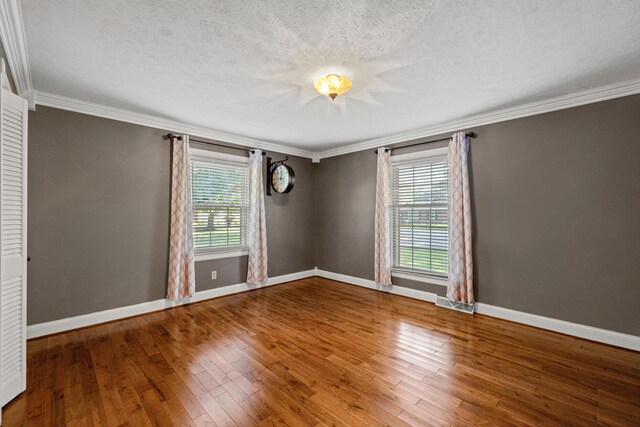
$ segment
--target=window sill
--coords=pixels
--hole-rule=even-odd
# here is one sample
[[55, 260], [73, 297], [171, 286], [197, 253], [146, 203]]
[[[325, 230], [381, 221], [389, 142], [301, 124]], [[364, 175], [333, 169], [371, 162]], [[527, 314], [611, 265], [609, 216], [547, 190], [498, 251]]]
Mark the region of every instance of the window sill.
[[447, 287], [449, 281], [445, 278], [426, 275], [419, 274], [405, 271], [396, 270], [392, 270], [392, 277], [395, 277], [414, 281]]
[[228, 258], [245, 256], [249, 254], [247, 249], [241, 249], [239, 250], [222, 251], [216, 252], [200, 253], [196, 253], [194, 257], [195, 262], [202, 261]]

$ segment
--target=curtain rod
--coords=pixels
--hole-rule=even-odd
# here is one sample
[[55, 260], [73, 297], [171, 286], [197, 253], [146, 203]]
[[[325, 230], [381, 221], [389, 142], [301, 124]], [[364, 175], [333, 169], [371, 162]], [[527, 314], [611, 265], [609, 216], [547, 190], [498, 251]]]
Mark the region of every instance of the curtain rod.
[[[436, 139], [438, 140], [425, 141], [407, 145], [397, 147], [389, 148], [385, 148], [385, 152], [388, 152], [392, 150], [406, 148], [410, 147], [415, 146], [432, 143], [439, 142], [447, 141], [453, 139], [450, 137], [446, 137], [448, 138]], [[470, 133], [466, 133], [466, 136], [470, 138], [476, 138], [477, 134], [474, 132], [468, 132]], [[378, 154], [378, 149], [376, 149], [374, 153]]]
[[[190, 138], [189, 141], [192, 142], [202, 143], [204, 144], [217, 146], [229, 149], [232, 149], [242, 151], [246, 151], [252, 153], [254, 153], [255, 149], [247, 149], [235, 147], [217, 143], [206, 141], [198, 140]], [[178, 139], [180, 141], [182, 140], [182, 136], [178, 136], [171, 134], [173, 133], [168, 133], [166, 136], [167, 139], [171, 140], [174, 138]], [[262, 151], [262, 156], [266, 155], [266, 151]]]

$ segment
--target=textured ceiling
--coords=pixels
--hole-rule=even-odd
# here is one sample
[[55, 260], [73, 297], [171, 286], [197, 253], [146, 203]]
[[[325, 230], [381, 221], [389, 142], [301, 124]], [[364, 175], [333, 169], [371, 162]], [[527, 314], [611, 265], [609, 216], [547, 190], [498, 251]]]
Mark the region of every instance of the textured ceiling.
[[[636, 0], [507, 0], [501, 1], [455, 0], [391, 1], [267, 0], [259, 1], [151, 0], [21, 0], [34, 89], [316, 151], [421, 128], [468, 116], [640, 77], [640, 1]], [[352, 90], [333, 101], [314, 92], [313, 79], [327, 73], [346, 74], [353, 82]]]

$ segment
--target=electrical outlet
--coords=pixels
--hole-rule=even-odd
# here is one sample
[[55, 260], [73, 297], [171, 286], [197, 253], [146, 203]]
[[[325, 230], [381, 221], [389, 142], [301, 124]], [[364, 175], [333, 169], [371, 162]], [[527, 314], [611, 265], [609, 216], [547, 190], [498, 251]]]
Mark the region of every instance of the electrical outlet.
[[216, 280], [217, 278], [217, 271], [211, 271], [211, 278], [212, 280]]

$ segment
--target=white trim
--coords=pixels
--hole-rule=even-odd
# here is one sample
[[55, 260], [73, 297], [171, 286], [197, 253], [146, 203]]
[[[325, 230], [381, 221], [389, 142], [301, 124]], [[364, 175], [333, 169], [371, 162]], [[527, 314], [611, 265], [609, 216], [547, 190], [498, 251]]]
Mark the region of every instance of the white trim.
[[[247, 180], [247, 185], [246, 190], [249, 191], [249, 158], [244, 156], [224, 153], [194, 148], [190, 150], [190, 161], [209, 166], [217, 167], [221, 165], [241, 171]], [[195, 261], [200, 261], [244, 256], [242, 255], [248, 255], [247, 240], [247, 217], [241, 213], [242, 218], [240, 225], [241, 243], [236, 245], [230, 245], [206, 247], [199, 247], [195, 248]], [[249, 205], [239, 204], [236, 206], [241, 209], [245, 208]], [[194, 222], [195, 220], [195, 202], [194, 204]], [[247, 195], [247, 204], [248, 202], [248, 192]]]
[[640, 336], [631, 335], [594, 327], [561, 320], [537, 315], [478, 302], [476, 305], [476, 313], [486, 315], [540, 328], [594, 341], [612, 345], [637, 351], [640, 351]]
[[313, 159], [318, 163], [320, 159], [379, 147], [444, 133], [453, 132], [475, 126], [480, 126], [593, 103], [640, 93], [640, 78], [589, 89], [522, 105], [471, 116], [412, 131], [398, 133], [390, 136], [377, 138], [316, 153], [311, 151], [271, 142], [267, 142], [231, 133], [111, 107], [44, 92], [34, 91], [33, 86], [21, 8], [18, 0], [0, 0], [0, 33], [19, 96], [29, 93], [30, 108], [34, 109], [36, 104], [162, 129], [168, 129], [196, 136], [284, 153]]
[[[27, 326], [27, 337], [30, 339], [142, 314], [190, 303], [233, 294], [263, 287], [316, 276], [347, 283], [363, 287], [434, 303], [437, 296], [433, 293], [394, 285], [390, 286], [376, 285], [374, 281], [346, 275], [315, 269], [269, 278], [264, 286], [255, 286], [245, 283], [227, 286], [198, 292], [192, 297], [176, 302], [163, 299], [143, 303], [39, 324]], [[640, 337], [527, 313], [482, 303], [476, 303], [476, 313], [486, 315], [594, 341], [612, 345], [633, 350], [640, 351]]]
[[429, 158], [436, 157], [448, 156], [448, 147], [442, 147], [436, 148], [423, 150], [415, 152], [397, 155], [393, 155], [389, 158], [392, 164], [402, 163], [416, 160], [421, 159], [425, 159]]
[[249, 163], [249, 157], [245, 156], [237, 155], [230, 154], [207, 150], [195, 148], [190, 148], [190, 158], [196, 160], [220, 160], [228, 162], [236, 163], [245, 165]]
[[[436, 278], [430, 275], [435, 272], [426, 272], [422, 274], [412, 271], [407, 267], [399, 266], [397, 262], [399, 258], [400, 250], [399, 243], [396, 238], [399, 233], [395, 226], [397, 222], [396, 211], [397, 206], [394, 199], [391, 204], [392, 216], [393, 217], [390, 227], [391, 231], [392, 261], [392, 276], [403, 278], [420, 282], [443, 286], [447, 286], [447, 279]], [[447, 164], [448, 154], [448, 146], [420, 151], [390, 157], [392, 177], [390, 184], [390, 194], [395, 194], [395, 183], [396, 169], [420, 164], [431, 164], [443, 161]], [[449, 211], [449, 200], [447, 200], [447, 208]]]
[[35, 100], [36, 104], [90, 115], [165, 130], [169, 130], [177, 134], [181, 133], [204, 138], [241, 145], [250, 148], [258, 148], [269, 151], [309, 158], [313, 157], [313, 152], [276, 143], [264, 141], [214, 129], [159, 117], [104, 105], [40, 91], [36, 91]]
[[448, 287], [448, 279], [444, 278], [426, 275], [416, 274], [404, 271], [394, 270], [392, 268], [392, 277], [395, 277], [425, 283], [434, 285]]
[[[576, 337], [638, 351], [640, 351], [640, 336], [631, 335], [580, 324], [565, 321], [495, 306], [483, 303], [476, 303], [475, 313], [481, 314], [503, 319], [526, 325], [532, 326]], [[317, 276], [391, 293], [425, 301], [435, 302], [436, 294], [393, 285], [388, 287], [376, 285], [373, 281], [331, 272], [315, 269]]]
[[333, 280], [347, 283], [364, 287], [371, 289], [381, 289], [384, 287], [381, 285], [377, 285], [373, 280], [358, 278], [360, 277], [351, 276], [338, 273], [335, 273], [315, 268], [315, 276], [321, 277]]
[[35, 111], [36, 104], [35, 103], [35, 90], [32, 89], [22, 94], [22, 97], [26, 99], [28, 103], [28, 106], [30, 110]]
[[320, 277], [343, 282], [367, 288], [420, 300], [434, 303], [437, 296], [435, 293], [403, 287], [395, 285], [388, 286], [376, 284], [374, 281], [336, 273], [316, 269], [316, 275]]
[[13, 79], [15, 83], [18, 95], [23, 96], [33, 90], [32, 80], [30, 70], [30, 64], [26, 45], [26, 41], [20, 4], [18, 0], [0, 0], [0, 36], [2, 40]]
[[6, 90], [11, 92], [13, 91], [9, 81], [7, 71], [8, 73], [6, 61], [5, 62], [4, 58], [0, 58], [0, 64], [1, 84], [2, 88]]
[[634, 79], [522, 105], [471, 116], [420, 129], [365, 141], [315, 153], [311, 151], [271, 142], [267, 142], [235, 134], [144, 114], [44, 92], [35, 91], [35, 103], [37, 104], [160, 129], [166, 129], [199, 137], [237, 144], [253, 148], [259, 148], [312, 159], [320, 159], [379, 147], [461, 130], [574, 107], [640, 93], [640, 79]]
[[235, 257], [248, 256], [248, 249], [240, 249], [238, 250], [225, 251], [209, 252], [195, 253], [194, 258], [195, 262], [209, 260], [231, 258]]
[[475, 115], [416, 130], [394, 134], [390, 136], [372, 139], [357, 143], [323, 151], [319, 153], [320, 159], [394, 144], [441, 134], [459, 131], [471, 128], [515, 119], [588, 104], [640, 93], [640, 78], [626, 81], [590, 89], [509, 108], [500, 109], [492, 112]]
[[471, 128], [574, 107], [640, 93], [640, 78], [608, 85], [518, 106], [496, 110], [492, 112], [475, 115], [416, 130], [398, 133], [390, 136], [372, 139], [327, 150], [317, 153], [276, 143], [263, 141], [235, 134], [144, 114], [44, 92], [36, 91], [35, 96], [36, 104], [161, 129], [165, 129], [200, 137], [283, 153], [317, 160], [321, 159], [379, 147]]
[[27, 326], [27, 338], [30, 339], [111, 321], [165, 309], [177, 306], [238, 293], [246, 291], [315, 276], [314, 269], [300, 272], [269, 278], [264, 286], [250, 285], [246, 283], [232, 285], [196, 292], [193, 297], [177, 301], [162, 299], [93, 313]]

